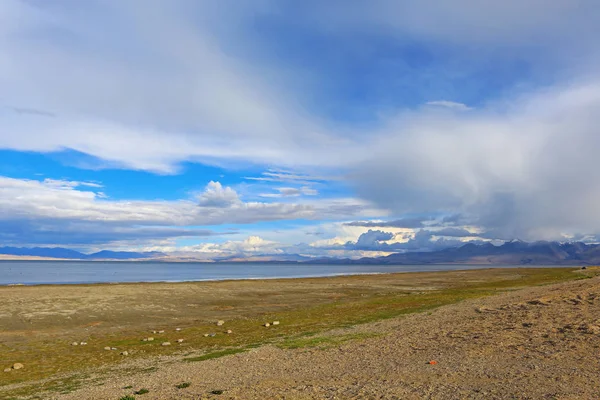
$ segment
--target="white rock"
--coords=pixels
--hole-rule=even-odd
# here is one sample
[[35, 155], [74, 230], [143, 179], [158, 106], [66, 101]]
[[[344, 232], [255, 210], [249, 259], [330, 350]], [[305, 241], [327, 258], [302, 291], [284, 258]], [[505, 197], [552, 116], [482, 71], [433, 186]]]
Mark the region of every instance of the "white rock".
[[169, 346], [172, 344], [169, 342], [164, 342], [160, 345], [165, 346]]
[[148, 336], [147, 341], [154, 341], [154, 338], [153, 337], [149, 337]]
[[181, 343], [185, 340], [183, 339], [177, 339], [178, 344], [179, 343]]
[[209, 337], [209, 335], [210, 334], [206, 333], [202, 336], [207, 337]]
[[272, 325], [278, 325], [281, 323], [278, 321], [274, 321], [273, 320]]
[[176, 328], [175, 331], [181, 331], [181, 328]]
[[11, 372], [12, 370], [12, 368], [6, 368], [5, 367], [4, 372]]
[[72, 342], [71, 345], [73, 346], [77, 346], [78, 344], [78, 342]]
[[227, 333], [228, 334], [232, 334], [233, 333], [232, 330], [227, 330], [226, 334]]
[[267, 323], [264, 324], [265, 327], [270, 327], [271, 324], [267, 322]]
[[159, 330], [158, 333], [161, 334], [165, 332], [164, 330]]
[[117, 348], [115, 347], [111, 347], [110, 351], [111, 350], [117, 350]]
[[127, 356], [129, 355], [128, 351], [124, 351], [120, 353], [122, 354], [120, 355]]
[[217, 326], [221, 326], [224, 325], [225, 321], [221, 320], [220, 320], [218, 321], [217, 322]]
[[104, 347], [104, 350], [110, 351], [111, 349], [111, 348], [107, 346], [108, 347]]
[[13, 364], [12, 368], [15, 370], [16, 370], [24, 368], [24, 365], [20, 363], [17, 363]]
[[87, 345], [87, 342], [80, 342], [80, 345]]

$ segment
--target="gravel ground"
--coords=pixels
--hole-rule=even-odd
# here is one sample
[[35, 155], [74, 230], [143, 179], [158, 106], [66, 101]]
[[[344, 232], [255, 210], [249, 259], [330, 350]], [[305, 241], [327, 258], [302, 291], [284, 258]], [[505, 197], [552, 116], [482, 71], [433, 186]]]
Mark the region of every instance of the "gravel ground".
[[[182, 362], [172, 358], [161, 359], [157, 371], [132, 373], [127, 370], [105, 378], [102, 385], [89, 384], [74, 392], [48, 398], [65, 399], [117, 399], [145, 387], [150, 393], [135, 396], [139, 399], [394, 399], [600, 399], [600, 277], [561, 284], [527, 289], [443, 307], [433, 311], [332, 332], [327, 335], [376, 334], [376, 337], [351, 341], [324, 348], [312, 347], [285, 350], [272, 346], [265, 346], [248, 352], [201, 362]], [[174, 385], [190, 381], [190, 387], [178, 390]], [[145, 367], [151, 364], [146, 361], [128, 367]]]

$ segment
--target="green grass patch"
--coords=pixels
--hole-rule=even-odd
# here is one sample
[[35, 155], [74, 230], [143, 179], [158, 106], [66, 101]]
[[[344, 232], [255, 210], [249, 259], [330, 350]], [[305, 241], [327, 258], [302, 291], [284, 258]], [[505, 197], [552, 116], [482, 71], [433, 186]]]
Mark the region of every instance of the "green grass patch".
[[131, 395], [127, 395], [122, 397], [118, 400], [135, 400], [135, 397]]
[[149, 393], [149, 390], [145, 388], [141, 388], [140, 390], [134, 392], [135, 395], [141, 395]]
[[369, 338], [380, 336], [382, 334], [372, 333], [359, 333], [355, 334], [351, 334], [332, 336], [323, 336], [303, 337], [287, 339], [276, 345], [283, 349], [292, 349], [316, 347], [323, 348], [327, 348], [332, 347], [351, 341], [363, 340]]
[[189, 382], [183, 382], [174, 386], [178, 389], [183, 389], [187, 388], [192, 384]]
[[236, 348], [234, 349], [228, 349], [214, 352], [195, 357], [184, 358], [183, 360], [189, 362], [195, 362], [218, 358], [239, 353], [245, 352], [248, 350], [245, 348]]

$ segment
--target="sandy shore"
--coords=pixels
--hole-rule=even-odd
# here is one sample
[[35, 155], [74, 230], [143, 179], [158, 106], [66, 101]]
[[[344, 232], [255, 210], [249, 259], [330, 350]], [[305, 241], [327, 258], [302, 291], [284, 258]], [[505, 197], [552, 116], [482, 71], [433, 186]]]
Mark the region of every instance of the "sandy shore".
[[[0, 392], [14, 397], [36, 394], [44, 398], [117, 399], [146, 387], [149, 393], [135, 396], [142, 399], [199, 398], [597, 398], [599, 394], [597, 352], [599, 336], [594, 331], [598, 321], [600, 282], [597, 278], [514, 291], [515, 288], [585, 277], [572, 269], [531, 270], [517, 269], [381, 275], [289, 280], [110, 285], [10, 287], [0, 288], [0, 302], [7, 305], [0, 312], [2, 363], [24, 362], [25, 369], [4, 373]], [[261, 323], [278, 319], [282, 324], [266, 328]], [[214, 324], [219, 318], [227, 321], [222, 329]], [[153, 343], [140, 341], [147, 336], [157, 336]], [[72, 341], [86, 341], [87, 345], [72, 346]], [[191, 385], [180, 390], [174, 386], [186, 382]], [[104, 352], [105, 344], [119, 349]], [[228, 352], [239, 354], [212, 359]], [[168, 339], [172, 346], [159, 346]], [[72, 366], [82, 367], [73, 375]], [[203, 335], [210, 332], [217, 336], [208, 338]], [[422, 313], [402, 316], [415, 310]], [[130, 356], [119, 355], [125, 349]]]

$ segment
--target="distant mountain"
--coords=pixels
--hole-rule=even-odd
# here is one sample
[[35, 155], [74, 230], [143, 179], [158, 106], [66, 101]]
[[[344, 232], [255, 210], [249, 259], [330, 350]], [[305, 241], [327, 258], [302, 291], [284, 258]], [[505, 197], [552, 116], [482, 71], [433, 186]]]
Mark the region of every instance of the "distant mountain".
[[[313, 259], [293, 254], [285, 255], [258, 255], [250, 257], [234, 256], [211, 260], [215, 262], [310, 263], [347, 264], [387, 264], [404, 265], [435, 264], [530, 265], [600, 265], [600, 245], [577, 242], [564, 243], [554, 242], [541, 242], [528, 243], [520, 241], [511, 241], [498, 246], [488, 243], [482, 244], [468, 243], [462, 246], [429, 252], [418, 252], [396, 253], [384, 257], [353, 259], [323, 258]], [[212, 261], [204, 259], [199, 259], [192, 254], [182, 255], [153, 252], [123, 252], [104, 250], [91, 254], [87, 254], [64, 248], [30, 248], [0, 247], [0, 254], [5, 255], [85, 260], [132, 260], [141, 259], [161, 261], [180, 261], [187, 262]]]
[[91, 254], [86, 254], [76, 251], [64, 248], [46, 248], [42, 247], [28, 248], [6, 247], [0, 247], [0, 254], [18, 256], [30, 256], [79, 260], [87, 260], [110, 259], [116, 260], [139, 259], [157, 258], [166, 255], [158, 252], [120, 252], [105, 250]]
[[129, 259], [142, 259], [155, 258], [160, 257], [166, 255], [164, 253], [156, 252], [128, 252], [122, 251], [120, 252], [116, 251], [102, 250], [102, 251], [91, 254], [85, 256], [86, 259], [116, 259], [120, 260]]
[[398, 253], [383, 257], [371, 258], [363, 258], [356, 260], [324, 259], [312, 260], [311, 263], [334, 263], [416, 265], [423, 264], [469, 264], [500, 265], [504, 264], [513, 265], [585, 265], [600, 264], [600, 244], [587, 244], [579, 242], [566, 243], [550, 242], [540, 242], [528, 243], [520, 241], [511, 241], [499, 246], [494, 245], [490, 243], [480, 244], [469, 243], [458, 247], [429, 252], [416, 252]]
[[213, 260], [216, 262], [269, 262], [276, 263], [281, 262], [290, 263], [288, 262], [299, 263], [306, 262], [312, 260], [312, 258], [295, 254], [260, 254], [262, 255], [244, 256], [233, 256], [221, 257]]
[[75, 259], [82, 259], [86, 257], [86, 255], [80, 252], [64, 248], [46, 248], [42, 247], [28, 248], [6, 247], [0, 247], [0, 254], [19, 256], [27, 256], [48, 257], [52, 258]]

